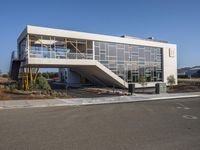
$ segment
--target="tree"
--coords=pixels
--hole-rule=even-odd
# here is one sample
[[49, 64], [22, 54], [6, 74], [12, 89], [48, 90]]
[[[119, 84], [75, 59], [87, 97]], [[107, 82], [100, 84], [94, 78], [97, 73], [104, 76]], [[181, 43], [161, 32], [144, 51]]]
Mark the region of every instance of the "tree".
[[139, 81], [139, 85], [140, 83], [143, 88], [143, 94], [144, 92], [145, 86], [147, 85], [147, 81], [144, 75], [140, 75], [142, 76], [139, 76], [138, 83]]
[[167, 83], [169, 84], [170, 88], [172, 88], [176, 81], [174, 75], [171, 75], [167, 77]]

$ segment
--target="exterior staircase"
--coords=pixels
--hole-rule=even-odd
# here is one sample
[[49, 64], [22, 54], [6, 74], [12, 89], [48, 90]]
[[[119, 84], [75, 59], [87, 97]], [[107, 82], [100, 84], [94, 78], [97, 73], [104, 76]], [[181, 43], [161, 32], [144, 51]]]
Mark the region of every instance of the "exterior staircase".
[[99, 61], [90, 59], [67, 59], [39, 58], [29, 58], [28, 61], [28, 65], [30, 65], [34, 67], [38, 67], [43, 68], [41, 67], [47, 68], [45, 67], [54, 68], [69, 68], [75, 70], [80, 74], [82, 73], [88, 80], [93, 80], [93, 82], [97, 82], [101, 84], [102, 85], [113, 86], [123, 88], [128, 88], [128, 83], [102, 64]]
[[18, 80], [19, 71], [21, 63], [22, 62], [18, 59], [16, 51], [13, 51], [11, 57], [10, 68], [9, 75], [12, 80]]

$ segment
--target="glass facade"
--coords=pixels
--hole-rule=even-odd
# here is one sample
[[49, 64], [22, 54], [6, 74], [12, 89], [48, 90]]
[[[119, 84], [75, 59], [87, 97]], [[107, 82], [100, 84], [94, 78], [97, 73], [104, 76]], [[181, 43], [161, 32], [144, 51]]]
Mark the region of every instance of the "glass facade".
[[29, 51], [30, 57], [48, 58], [65, 59], [93, 59], [93, 41], [89, 40], [76, 39], [59, 37], [48, 36], [36, 35], [29, 35]]
[[27, 39], [26, 38], [24, 39], [19, 43], [18, 48], [18, 58], [20, 59], [24, 59], [26, 53], [24, 52], [26, 52], [27, 44]]
[[154, 82], [161, 81], [163, 80], [162, 53], [162, 48], [155, 47], [141, 46], [135, 45], [123, 44], [104, 42], [98, 42], [96, 41], [94, 45], [95, 45], [94, 50], [95, 48], [95, 59], [99, 61], [101, 63], [119, 76], [123, 79], [130, 83], [131, 82], [138, 82], [139, 76], [145, 76], [148, 83], [149, 82]]
[[27, 43], [27, 37], [19, 43], [19, 53], [22, 57], [25, 53], [27, 47], [29, 46], [29, 57], [38, 58], [45, 58], [68, 59], [92, 59], [94, 58], [108, 68], [113, 72], [123, 79], [128, 82], [138, 82], [139, 76], [145, 76], [147, 82], [154, 82], [163, 81], [163, 52], [162, 48], [156, 47], [143, 46], [139, 45], [123, 44], [107, 42], [87, 40], [67, 38], [49, 36], [35, 35], [29, 35], [29, 39]]

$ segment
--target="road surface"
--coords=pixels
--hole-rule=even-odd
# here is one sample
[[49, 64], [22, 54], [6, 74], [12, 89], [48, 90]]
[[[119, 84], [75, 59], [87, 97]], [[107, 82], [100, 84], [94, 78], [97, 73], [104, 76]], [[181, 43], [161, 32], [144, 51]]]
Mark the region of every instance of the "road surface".
[[200, 150], [200, 98], [188, 98], [186, 99], [167, 100], [144, 102], [127, 103], [119, 104], [95, 105], [88, 106], [39, 108], [16, 109], [8, 110], [0, 110], [0, 150]]

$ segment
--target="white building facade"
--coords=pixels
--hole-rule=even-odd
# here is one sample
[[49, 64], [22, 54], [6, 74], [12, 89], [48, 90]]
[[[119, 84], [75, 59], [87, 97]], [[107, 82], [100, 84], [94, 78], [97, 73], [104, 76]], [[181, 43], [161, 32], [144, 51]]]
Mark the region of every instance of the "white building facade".
[[127, 88], [129, 83], [135, 83], [137, 88], [141, 86], [138, 83], [140, 77], [143, 75], [148, 83], [147, 86], [155, 86], [155, 83], [167, 82], [167, 77], [171, 75], [175, 77], [177, 83], [177, 45], [166, 42], [152, 39], [146, 39], [124, 36], [120, 37], [89, 33], [65, 30], [31, 26], [27, 26], [18, 39], [18, 52], [20, 60], [25, 60], [25, 64], [32, 67], [53, 68], [60, 68], [60, 78], [70, 86], [90, 83], [95, 85], [114, 86], [123, 88]]

